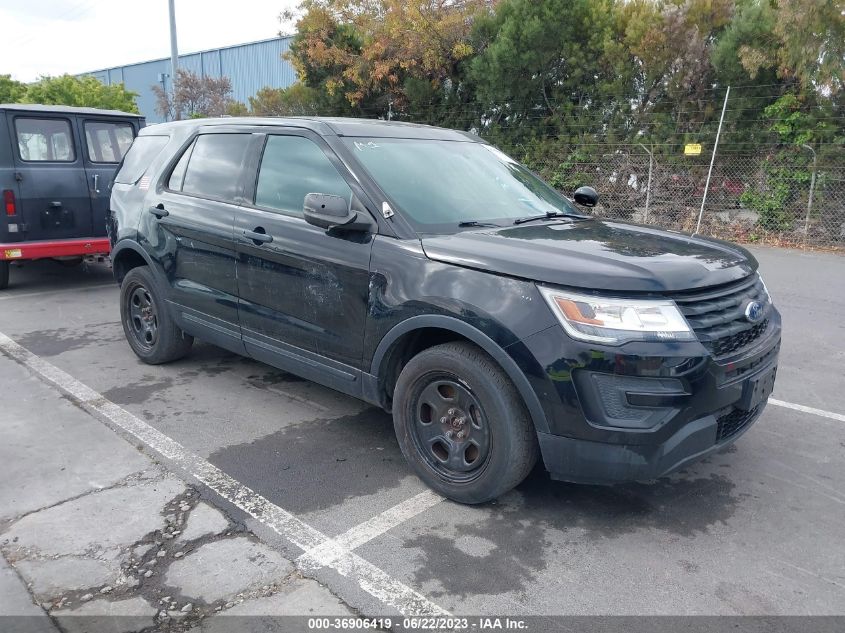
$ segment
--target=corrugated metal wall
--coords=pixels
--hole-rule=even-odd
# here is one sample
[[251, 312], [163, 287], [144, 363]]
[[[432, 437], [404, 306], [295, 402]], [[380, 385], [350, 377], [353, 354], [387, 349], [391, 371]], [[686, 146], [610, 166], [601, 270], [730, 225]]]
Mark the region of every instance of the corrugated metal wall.
[[[281, 56], [288, 50], [292, 37], [284, 37], [199, 52], [179, 56], [179, 66], [202, 76], [227, 76], [232, 84], [234, 100], [247, 104], [248, 98], [265, 86], [286, 87], [292, 84], [296, 78], [294, 68]], [[150, 123], [163, 121], [162, 117], [155, 111], [155, 98], [151, 87], [165, 80], [169, 89], [170, 59], [165, 58], [145, 62], [84, 73], [95, 77], [105, 84], [124, 83], [127, 89], [138, 93], [137, 103], [140, 111]]]

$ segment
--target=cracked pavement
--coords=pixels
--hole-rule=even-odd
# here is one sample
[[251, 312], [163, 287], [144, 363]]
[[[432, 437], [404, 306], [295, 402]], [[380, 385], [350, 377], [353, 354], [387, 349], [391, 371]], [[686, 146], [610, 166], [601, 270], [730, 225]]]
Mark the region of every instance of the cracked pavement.
[[[34, 377], [21, 373], [19, 365], [0, 355], [0, 383], [19, 384], [18, 397], [7, 403], [0, 420], [5, 441], [0, 450], [4, 486], [0, 487], [0, 585], [3, 597], [0, 613], [19, 617], [16, 630], [50, 631], [55, 624], [65, 631], [125, 630], [130, 631], [227, 631], [226, 616], [350, 614], [354, 613], [319, 582], [301, 577], [292, 563], [206, 499], [197, 490]], [[102, 615], [121, 617], [104, 621]], [[260, 620], [250, 621], [267, 629]]]

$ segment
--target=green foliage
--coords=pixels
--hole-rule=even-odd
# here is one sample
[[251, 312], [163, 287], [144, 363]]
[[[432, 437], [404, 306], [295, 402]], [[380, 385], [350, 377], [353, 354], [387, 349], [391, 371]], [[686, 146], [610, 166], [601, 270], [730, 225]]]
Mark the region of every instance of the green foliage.
[[92, 76], [76, 77], [69, 75], [63, 75], [56, 77], [42, 77], [38, 82], [27, 85], [25, 94], [18, 99], [20, 102], [31, 103], [90, 107], [123, 111], [137, 113], [138, 109], [135, 100], [138, 94], [126, 90], [123, 84], [105, 85]]
[[234, 117], [239, 116], [246, 116], [250, 114], [250, 112], [246, 105], [238, 101], [233, 101], [226, 107], [226, 115]]
[[760, 179], [756, 186], [747, 189], [740, 197], [740, 201], [749, 208], [759, 213], [759, 225], [769, 230], [783, 231], [791, 229], [795, 220], [803, 212], [805, 200], [801, 192], [806, 192], [811, 179], [809, 155], [798, 148], [785, 148], [766, 157], [762, 164]]
[[15, 103], [22, 99], [26, 91], [26, 85], [10, 78], [12, 77], [8, 75], [0, 75], [0, 103]]
[[251, 113], [258, 116], [304, 116], [320, 114], [326, 104], [323, 93], [300, 82], [297, 82], [286, 88], [279, 88], [265, 87], [258, 91], [255, 96], [249, 98], [249, 105]]

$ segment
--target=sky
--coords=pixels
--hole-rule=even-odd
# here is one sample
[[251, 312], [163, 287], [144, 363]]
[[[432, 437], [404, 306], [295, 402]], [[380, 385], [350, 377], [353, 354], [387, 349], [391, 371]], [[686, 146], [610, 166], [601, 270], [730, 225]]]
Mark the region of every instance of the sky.
[[[44, 75], [74, 74], [170, 56], [168, 0], [0, 0], [0, 74], [10, 74], [19, 81], [33, 81]], [[292, 33], [293, 25], [279, 22], [281, 11], [298, 6], [298, 0], [175, 0], [179, 54], [275, 37], [281, 31]]]

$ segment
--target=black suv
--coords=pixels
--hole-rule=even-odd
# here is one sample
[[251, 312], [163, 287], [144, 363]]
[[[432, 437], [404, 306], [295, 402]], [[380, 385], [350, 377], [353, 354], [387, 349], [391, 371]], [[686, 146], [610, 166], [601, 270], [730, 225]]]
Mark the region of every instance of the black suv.
[[[401, 451], [420, 477], [437, 492], [461, 502], [477, 503], [496, 497], [521, 482], [540, 456], [554, 478], [575, 482], [604, 483], [657, 478], [738, 439], [760, 414], [773, 387], [781, 333], [780, 320], [751, 255], [738, 246], [710, 239], [591, 218], [521, 165], [473, 135], [426, 126], [353, 119], [232, 119], [179, 121], [145, 128], [129, 151], [113, 185], [109, 230], [115, 274], [121, 285], [121, 317], [128, 342], [140, 359], [155, 365], [185, 356], [195, 336], [391, 410]], [[595, 205], [596, 193], [586, 187], [574, 196], [584, 206]]]

